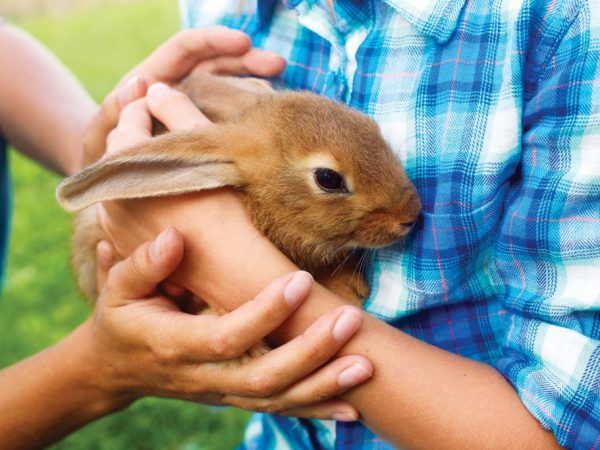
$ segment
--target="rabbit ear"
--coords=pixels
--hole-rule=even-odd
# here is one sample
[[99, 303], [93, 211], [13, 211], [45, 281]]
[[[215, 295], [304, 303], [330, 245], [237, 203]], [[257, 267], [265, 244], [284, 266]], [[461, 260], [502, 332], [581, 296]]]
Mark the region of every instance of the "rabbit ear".
[[227, 141], [216, 135], [219, 127], [215, 126], [208, 130], [196, 130], [191, 132], [173, 133], [151, 139], [147, 142], [115, 155], [109, 155], [86, 169], [64, 180], [57, 189], [57, 198], [62, 207], [69, 212], [77, 211], [101, 201], [152, 197], [198, 191], [226, 186], [241, 186], [241, 176], [233, 157], [233, 152], [222, 143]]
[[257, 104], [261, 97], [273, 95], [275, 92], [268, 81], [255, 78], [246, 78], [219, 76], [203, 73], [198, 73], [188, 76], [177, 88], [187, 94], [201, 111], [213, 122], [225, 122], [232, 121]]

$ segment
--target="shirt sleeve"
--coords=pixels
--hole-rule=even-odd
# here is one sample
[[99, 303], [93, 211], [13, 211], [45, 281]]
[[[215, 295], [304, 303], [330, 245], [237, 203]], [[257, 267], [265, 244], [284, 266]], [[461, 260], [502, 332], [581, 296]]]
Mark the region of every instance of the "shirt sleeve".
[[496, 287], [508, 312], [505, 333], [502, 337], [503, 356], [495, 366], [514, 386], [528, 410], [568, 448], [600, 449], [600, 1], [584, 1], [560, 37], [554, 36], [556, 44], [550, 45], [546, 39], [535, 52], [546, 61], [544, 65], [524, 86], [522, 159], [505, 207], [501, 231], [490, 259], [490, 268]]

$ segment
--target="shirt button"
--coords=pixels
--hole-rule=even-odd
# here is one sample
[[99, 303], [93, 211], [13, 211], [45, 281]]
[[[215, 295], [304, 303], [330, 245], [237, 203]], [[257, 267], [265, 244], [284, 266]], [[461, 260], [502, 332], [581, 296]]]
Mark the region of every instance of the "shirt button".
[[340, 33], [345, 34], [348, 32], [349, 28], [348, 22], [344, 19], [341, 19], [337, 20], [335, 25], [337, 29]]

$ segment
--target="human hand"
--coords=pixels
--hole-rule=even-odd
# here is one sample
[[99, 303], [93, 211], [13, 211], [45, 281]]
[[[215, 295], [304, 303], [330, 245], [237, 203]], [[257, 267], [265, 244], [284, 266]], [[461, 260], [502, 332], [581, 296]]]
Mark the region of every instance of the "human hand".
[[[184, 278], [200, 264], [211, 271], [203, 271], [206, 276], [192, 278], [195, 284], [185, 287], [202, 297], [213, 300], [215, 292], [222, 292], [223, 275], [249, 273], [243, 258], [238, 258], [239, 266], [235, 267], [236, 261], [217, 260], [219, 256], [231, 255], [230, 249], [240, 250], [248, 247], [247, 243], [272, 245], [255, 228], [249, 219], [241, 201], [231, 189], [221, 189], [196, 194], [139, 200], [106, 202], [97, 206], [99, 222], [120, 256], [127, 256], [141, 243], [151, 239], [162, 230], [174, 224], [184, 235], [206, 236], [206, 245], [210, 244], [210, 251], [203, 251], [202, 247], [195, 246], [192, 241], [188, 242], [184, 262], [173, 276], [180, 279]], [[211, 125], [206, 118], [184, 94], [163, 84], [156, 84], [151, 86], [146, 97], [135, 101], [124, 108], [117, 127], [109, 134], [107, 152], [114, 153], [152, 138], [152, 115], [172, 131], [182, 130]], [[256, 290], [247, 291], [243, 299], [251, 298], [270, 281], [286, 271], [271, 275], [265, 280], [257, 279]], [[285, 271], [297, 270], [290, 263]], [[216, 227], [218, 232], [209, 236]], [[228, 265], [228, 270], [222, 270], [224, 265]], [[243, 252], [247, 255], [252, 255], [251, 251]], [[214, 307], [219, 302], [211, 302]], [[230, 226], [240, 227], [234, 230]]]
[[84, 326], [82, 345], [88, 344], [96, 369], [91, 371], [103, 390], [125, 404], [145, 395], [181, 398], [205, 403], [237, 406], [245, 409], [314, 418], [342, 420], [357, 420], [358, 412], [346, 402], [332, 398], [369, 378], [373, 370], [371, 363], [362, 356], [345, 356], [326, 363], [350, 338], [359, 328], [362, 320], [360, 312], [349, 306], [339, 308], [322, 316], [299, 337], [280, 347], [263, 354], [248, 356], [245, 352], [262, 344], [262, 339], [287, 319], [304, 300], [312, 286], [312, 278], [304, 272], [288, 274], [272, 283], [259, 295], [236, 310], [223, 316], [186, 314], [182, 313], [174, 301], [160, 294], [156, 287], [180, 264], [183, 257], [183, 239], [175, 229], [168, 229], [152, 242], [142, 244], [130, 257], [111, 268], [114, 256], [112, 248], [105, 240], [98, 245], [98, 285], [103, 286], [93, 316]]
[[156, 82], [171, 84], [177, 83], [191, 73], [196, 71], [234, 75], [253, 75], [263, 77], [271, 77], [281, 72], [285, 66], [285, 60], [277, 55], [251, 47], [250, 39], [243, 32], [218, 26], [181, 31], [168, 40], [141, 63], [124, 76], [113, 91], [105, 98], [98, 112], [88, 128], [84, 141], [84, 167], [96, 160], [105, 152], [107, 134], [116, 126], [120, 113], [124, 106], [144, 96], [148, 86]]

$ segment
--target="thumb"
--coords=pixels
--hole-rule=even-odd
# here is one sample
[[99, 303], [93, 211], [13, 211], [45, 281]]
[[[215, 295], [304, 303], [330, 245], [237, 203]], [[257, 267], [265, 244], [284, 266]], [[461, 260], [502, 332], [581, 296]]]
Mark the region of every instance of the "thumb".
[[145, 297], [153, 293], [157, 285], [169, 276], [180, 263], [183, 257], [184, 246], [181, 234], [173, 228], [168, 228], [159, 235], [154, 241], [145, 243], [139, 247], [125, 260], [114, 266], [109, 273], [107, 287], [112, 293], [111, 297], [117, 299], [133, 300]]
[[96, 114], [88, 126], [83, 141], [84, 152], [83, 163], [83, 168], [98, 160], [105, 152], [107, 145], [107, 139], [108, 135], [117, 125], [121, 111], [125, 106], [142, 97], [146, 94], [147, 87], [147, 83], [145, 79], [138, 77], [134, 77], [123, 82], [105, 98]]

